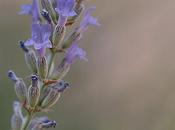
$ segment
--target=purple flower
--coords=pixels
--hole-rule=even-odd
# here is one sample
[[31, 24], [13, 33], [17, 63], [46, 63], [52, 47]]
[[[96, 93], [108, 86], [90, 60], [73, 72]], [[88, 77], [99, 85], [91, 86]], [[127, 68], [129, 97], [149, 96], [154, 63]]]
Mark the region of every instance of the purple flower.
[[39, 118], [34, 118], [30, 124], [29, 129], [36, 130], [36, 129], [39, 130], [37, 129], [51, 128], [55, 128], [57, 124], [56, 121], [52, 120], [51, 120], [47, 117], [37, 117]]
[[86, 61], [87, 61], [86, 54], [86, 53], [81, 47], [80, 49], [76, 43], [73, 43], [69, 49], [68, 50], [65, 57], [65, 62], [69, 64], [71, 64], [77, 59], [82, 59]]
[[91, 17], [91, 13], [97, 8], [93, 7], [88, 8], [85, 12], [84, 17], [81, 23], [80, 24], [79, 31], [82, 32], [83, 32], [87, 30], [89, 25], [101, 26], [100, 25], [97, 19], [98, 18], [96, 18], [92, 16]]
[[76, 14], [74, 10], [73, 10], [75, 2], [75, 0], [57, 0], [57, 6], [56, 10], [58, 14], [64, 16], [68, 17], [71, 16], [75, 16]]
[[73, 11], [74, 8], [75, 0], [57, 0], [57, 8], [55, 9], [59, 15], [59, 20], [58, 25], [63, 26], [66, 24], [67, 18], [71, 16], [75, 16], [76, 14], [74, 10]]
[[21, 6], [21, 11], [18, 13], [22, 15], [23, 14], [27, 14], [28, 16], [28, 14], [32, 15], [32, 5], [28, 4], [24, 5]]
[[45, 49], [48, 48], [52, 48], [52, 45], [49, 39], [51, 34], [51, 28], [49, 24], [32, 24], [32, 35], [31, 39], [27, 40], [25, 43], [26, 46], [30, 46], [33, 45], [36, 50], [38, 50], [40, 55], [43, 56], [45, 55]]
[[33, 0], [33, 1], [32, 5], [26, 4], [27, 5], [22, 5], [21, 8], [21, 12], [20, 10], [19, 14], [23, 14], [32, 15], [32, 19], [34, 23], [35, 21], [35, 23], [39, 21], [40, 17], [40, 14], [38, 13], [40, 13], [38, 0]]

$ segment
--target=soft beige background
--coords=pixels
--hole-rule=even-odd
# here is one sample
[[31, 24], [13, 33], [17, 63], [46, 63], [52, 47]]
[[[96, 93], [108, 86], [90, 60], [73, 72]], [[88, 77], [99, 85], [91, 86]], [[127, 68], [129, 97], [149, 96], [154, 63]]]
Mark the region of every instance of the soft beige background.
[[[72, 88], [64, 93], [60, 102], [54, 109], [55, 111], [47, 115], [59, 122], [57, 129], [62, 130], [175, 130], [175, 0], [88, 0], [88, 5], [97, 5], [97, 11], [93, 14], [98, 17], [102, 25], [99, 29], [91, 27], [85, 35], [81, 46], [87, 50], [89, 62], [78, 62], [73, 65], [72, 69], [67, 78], [72, 84]], [[0, 130], [10, 130], [9, 122], [12, 111], [12, 102], [16, 97], [13, 91], [13, 86], [6, 76], [7, 69], [14, 69], [20, 76], [25, 76], [30, 73], [26, 68], [23, 58], [23, 54], [17, 44], [17, 40], [25, 39], [30, 36], [29, 28], [30, 26], [28, 17], [17, 15], [20, 5], [30, 1], [20, 0], [0, 0], [0, 39], [1, 43], [0, 52], [0, 78], [1, 82], [0, 93]]]

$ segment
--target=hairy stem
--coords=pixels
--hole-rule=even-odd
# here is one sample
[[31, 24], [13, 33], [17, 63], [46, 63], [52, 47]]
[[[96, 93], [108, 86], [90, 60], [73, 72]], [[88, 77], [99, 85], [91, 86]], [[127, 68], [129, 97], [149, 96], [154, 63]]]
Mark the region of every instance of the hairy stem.
[[25, 121], [23, 125], [21, 130], [27, 130], [28, 127], [30, 122], [31, 122], [33, 115], [33, 114], [28, 113], [25, 119]]
[[51, 52], [51, 58], [49, 62], [48, 69], [48, 76], [49, 76], [51, 68], [52, 65], [55, 57], [55, 52]]

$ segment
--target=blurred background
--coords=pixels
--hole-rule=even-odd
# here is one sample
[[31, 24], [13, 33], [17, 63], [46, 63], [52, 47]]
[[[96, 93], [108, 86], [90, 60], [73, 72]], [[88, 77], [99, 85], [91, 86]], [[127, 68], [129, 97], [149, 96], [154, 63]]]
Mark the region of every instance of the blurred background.
[[[88, 0], [87, 5], [94, 5], [98, 8], [94, 14], [99, 20], [102, 25], [101, 27], [91, 27], [85, 34], [80, 46], [87, 50], [88, 62], [79, 61], [73, 64], [72, 68], [66, 79], [71, 83], [72, 87], [62, 95], [61, 99], [55, 107], [53, 112], [47, 114], [51, 118], [59, 122], [59, 124], [55, 129], [64, 130], [175, 130], [175, 12], [175, 0]], [[12, 69], [20, 76], [25, 77], [29, 72], [24, 61], [23, 53], [17, 44], [19, 40], [30, 38], [30, 21], [28, 16], [19, 16], [20, 5], [31, 2], [28, 0], [0, 0], [0, 43], [1, 41], [0, 53], [0, 130], [10, 130], [10, 120], [12, 113], [12, 103], [16, 98], [12, 84], [7, 78], [7, 70]]]

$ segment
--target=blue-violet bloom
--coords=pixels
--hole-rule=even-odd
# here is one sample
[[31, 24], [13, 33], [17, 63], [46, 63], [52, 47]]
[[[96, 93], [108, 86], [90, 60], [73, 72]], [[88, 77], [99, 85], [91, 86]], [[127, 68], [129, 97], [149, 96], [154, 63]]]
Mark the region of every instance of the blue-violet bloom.
[[88, 8], [85, 12], [84, 17], [80, 24], [80, 26], [78, 30], [79, 32], [83, 32], [87, 30], [89, 26], [89, 25], [100, 26], [100, 23], [99, 23], [97, 18], [94, 17], [90, 14], [97, 8], [93, 6], [93, 7]]
[[65, 59], [64, 59], [66, 63], [71, 64], [77, 59], [82, 59], [86, 61], [87, 61], [86, 54], [86, 53], [82, 48], [78, 47], [77, 43], [73, 43], [69, 49], [68, 50], [66, 54]]
[[55, 9], [59, 15], [59, 19], [58, 24], [60, 26], [64, 26], [66, 24], [67, 20], [67, 18], [71, 16], [75, 16], [76, 14], [77, 13], [73, 10], [74, 8], [75, 0], [57, 0], [57, 8]]
[[51, 26], [48, 24], [32, 24], [32, 35], [31, 39], [27, 40], [25, 43], [26, 46], [31, 46], [32, 44], [37, 51], [38, 49], [38, 51], [40, 55], [40, 56], [44, 56], [45, 54], [46, 48], [52, 48], [52, 45], [50, 39], [49, 40], [51, 33]]
[[28, 4], [24, 5], [21, 6], [21, 11], [18, 13], [21, 14], [32, 15], [33, 24], [34, 23], [35, 23], [39, 22], [40, 18], [40, 13], [38, 0], [33, 0], [33, 1], [32, 5]]

